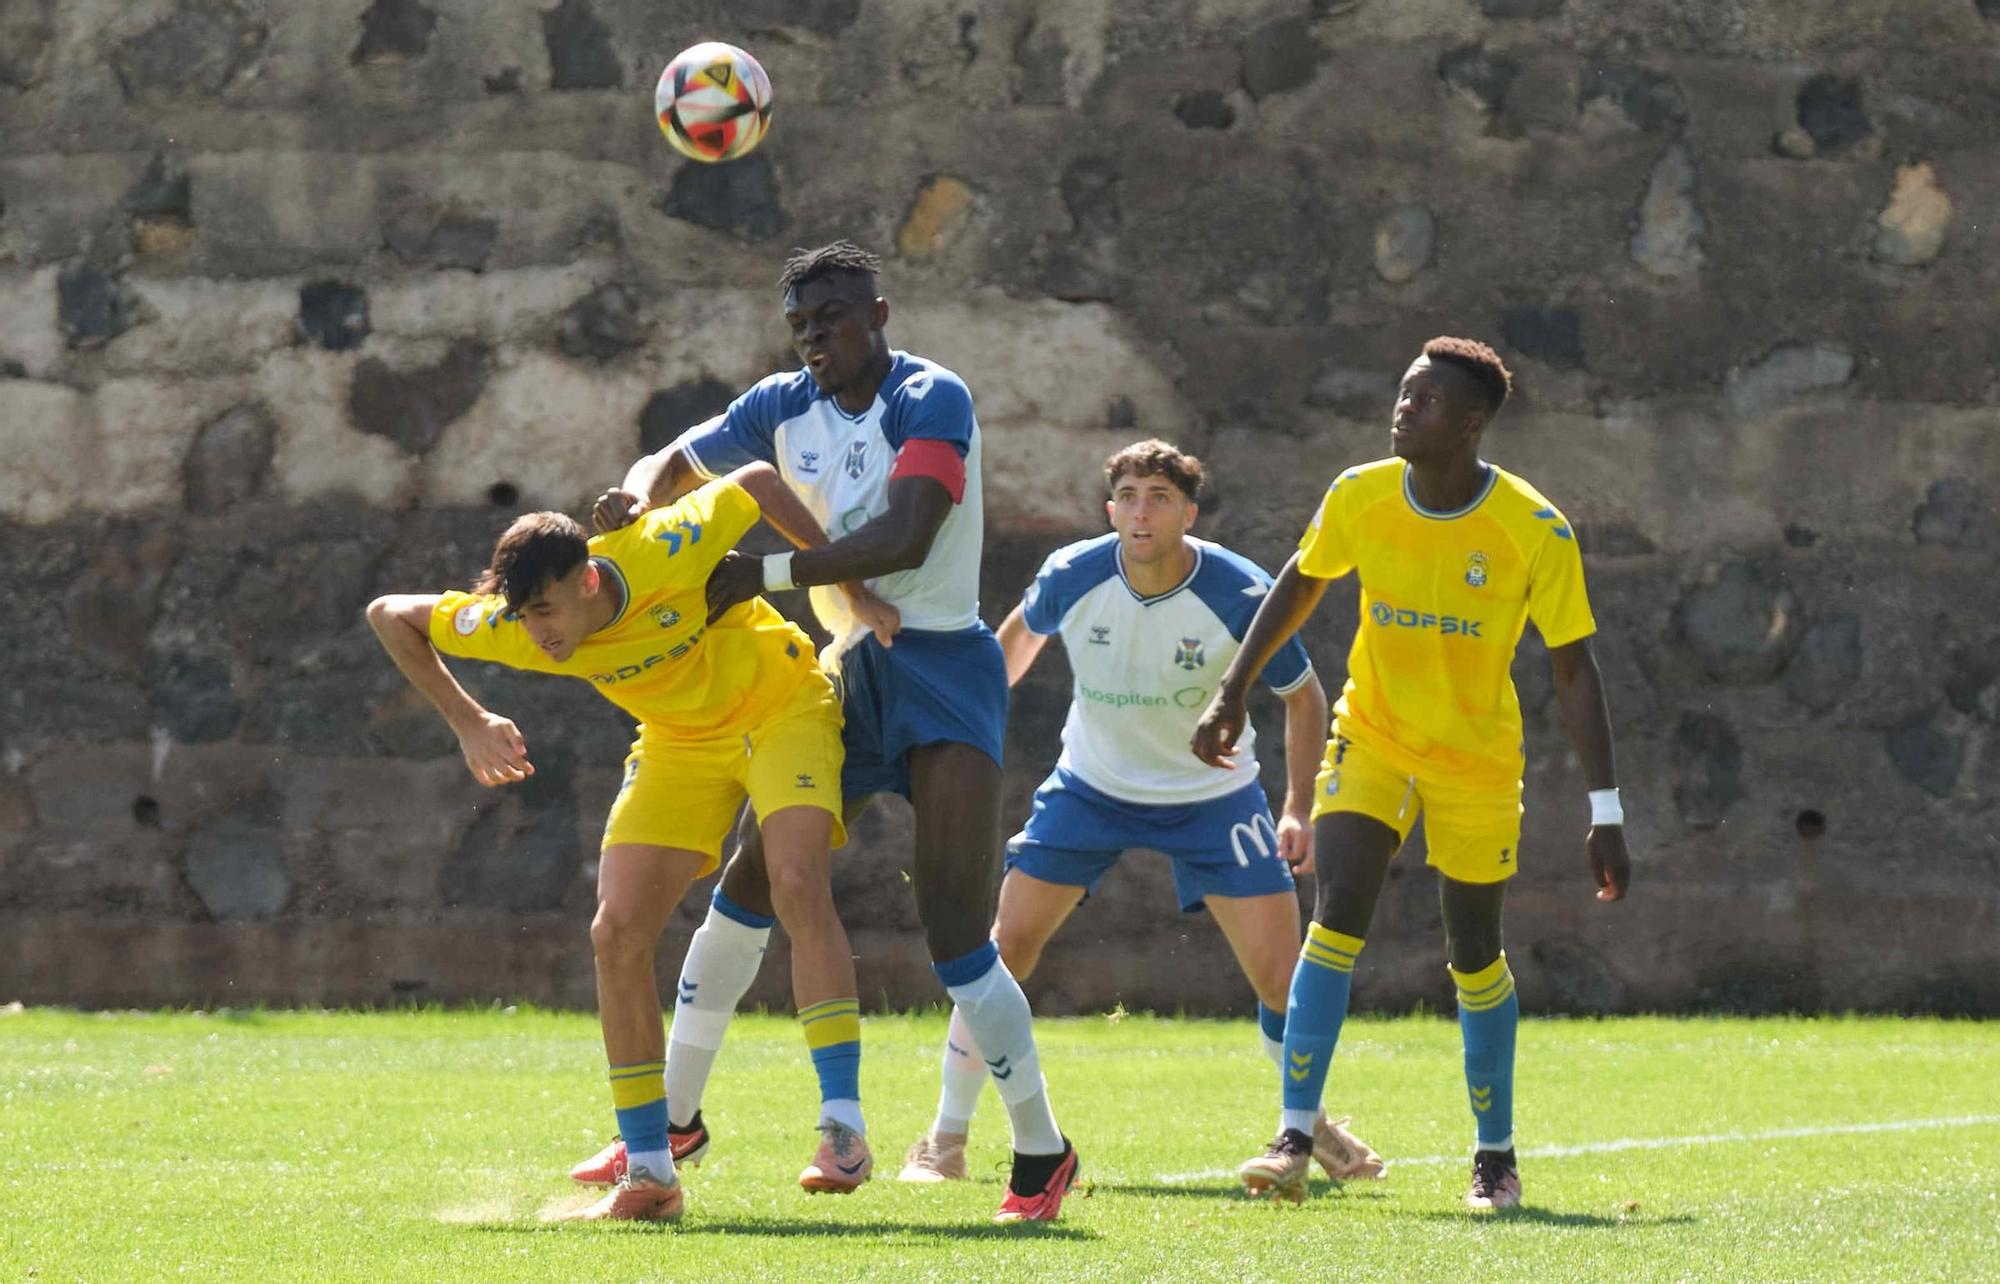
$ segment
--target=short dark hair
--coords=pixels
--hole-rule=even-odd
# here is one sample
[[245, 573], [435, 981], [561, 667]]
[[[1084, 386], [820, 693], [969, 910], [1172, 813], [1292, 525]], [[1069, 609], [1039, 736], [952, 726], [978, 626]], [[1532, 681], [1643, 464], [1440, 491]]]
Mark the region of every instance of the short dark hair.
[[1468, 375], [1478, 389], [1489, 417], [1497, 413], [1512, 390], [1512, 375], [1495, 350], [1484, 342], [1460, 337], [1441, 336], [1429, 340], [1423, 347], [1423, 355], [1437, 362], [1441, 361], [1451, 365]]
[[589, 555], [588, 540], [580, 524], [563, 513], [546, 511], [523, 514], [512, 522], [497, 543], [489, 565], [474, 582], [473, 592], [485, 595], [497, 594], [504, 597], [508, 611], [516, 611], [552, 582], [571, 574]]
[[875, 278], [881, 266], [878, 256], [847, 240], [842, 239], [814, 249], [795, 248], [782, 267], [778, 282], [781, 292], [789, 293], [815, 280], [836, 275], [858, 276], [873, 296], [875, 288]]
[[1108, 457], [1103, 464], [1107, 495], [1114, 491], [1120, 477], [1127, 474], [1137, 477], [1162, 476], [1173, 484], [1191, 501], [1200, 499], [1206, 483], [1206, 471], [1202, 461], [1162, 440], [1148, 439], [1127, 446]]

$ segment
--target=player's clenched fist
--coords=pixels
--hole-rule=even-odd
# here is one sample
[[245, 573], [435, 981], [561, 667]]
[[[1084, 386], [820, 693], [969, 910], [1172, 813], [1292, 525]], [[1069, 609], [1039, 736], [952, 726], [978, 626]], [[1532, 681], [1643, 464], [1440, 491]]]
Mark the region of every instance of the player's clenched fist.
[[463, 755], [472, 774], [483, 786], [496, 787], [523, 780], [535, 773], [527, 756], [524, 738], [511, 720], [482, 710], [475, 719], [455, 728]]
[[602, 493], [594, 503], [592, 516], [595, 529], [601, 533], [620, 529], [630, 524], [647, 510], [648, 504], [644, 497], [621, 487], [613, 487]]
[[1222, 768], [1234, 769], [1235, 748], [1246, 721], [1245, 703], [1240, 699], [1231, 700], [1225, 692], [1218, 692], [1197, 724], [1191, 740], [1191, 751], [1206, 764]]

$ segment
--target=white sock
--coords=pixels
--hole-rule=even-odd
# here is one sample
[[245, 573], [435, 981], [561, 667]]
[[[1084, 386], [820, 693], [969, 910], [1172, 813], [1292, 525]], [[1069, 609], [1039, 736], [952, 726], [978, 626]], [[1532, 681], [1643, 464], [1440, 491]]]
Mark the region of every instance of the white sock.
[[988, 1076], [978, 1044], [971, 1034], [959, 1009], [954, 1007], [948, 1030], [942, 1061], [942, 1086], [933, 1132], [963, 1135], [969, 1133], [969, 1125]]
[[1282, 1039], [1274, 1040], [1260, 1031], [1260, 1040], [1264, 1053], [1274, 1066], [1282, 1070], [1283, 1066], [1283, 1044]]
[[866, 1128], [861, 1104], [858, 1100], [850, 1098], [840, 1099], [824, 1099], [821, 1104], [820, 1122], [823, 1127], [829, 1123], [838, 1123], [865, 1137]]
[[1281, 1110], [1280, 1130], [1297, 1130], [1310, 1137], [1314, 1134], [1318, 1111], [1296, 1110]]
[[675, 1169], [671, 1157], [670, 1150], [663, 1150], [653, 1151], [628, 1151], [627, 1160], [629, 1169], [644, 1168], [662, 1181], [671, 1184], [674, 1180]]
[[1033, 1036], [1031, 1010], [1023, 991], [995, 952], [990, 967], [969, 982], [946, 987], [982, 1053], [982, 1059], [1009, 1114], [1013, 1133], [1013, 1148], [1018, 1154], [1062, 1154], [1065, 1145], [1051, 1110]]
[[692, 940], [681, 971], [674, 1016], [669, 1032], [666, 1078], [671, 1123], [684, 1128], [700, 1110], [703, 1092], [736, 1007], [757, 975], [769, 940], [770, 925], [755, 926], [731, 915], [747, 913], [738, 907], [713, 904]]

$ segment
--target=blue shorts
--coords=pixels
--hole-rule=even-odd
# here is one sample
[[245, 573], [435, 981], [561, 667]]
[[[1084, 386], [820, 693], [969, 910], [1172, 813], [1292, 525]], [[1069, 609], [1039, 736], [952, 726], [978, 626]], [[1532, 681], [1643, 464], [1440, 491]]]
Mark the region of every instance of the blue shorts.
[[1046, 882], [1084, 888], [1087, 895], [1127, 849], [1144, 847], [1171, 857], [1177, 895], [1185, 912], [1201, 910], [1206, 896], [1247, 897], [1294, 890], [1292, 868], [1278, 855], [1275, 827], [1262, 786], [1254, 781], [1234, 793], [1199, 803], [1159, 805], [1131, 803], [1103, 794], [1060, 766], [1037, 790], [1027, 826], [1007, 844], [1006, 866]]
[[853, 800], [889, 791], [909, 797], [908, 751], [917, 746], [946, 741], [970, 744], [1002, 764], [1008, 693], [1004, 655], [991, 629], [981, 623], [954, 633], [902, 629], [886, 649], [869, 633], [841, 654], [835, 680], [843, 699], [845, 762], [842, 774], [842, 797]]

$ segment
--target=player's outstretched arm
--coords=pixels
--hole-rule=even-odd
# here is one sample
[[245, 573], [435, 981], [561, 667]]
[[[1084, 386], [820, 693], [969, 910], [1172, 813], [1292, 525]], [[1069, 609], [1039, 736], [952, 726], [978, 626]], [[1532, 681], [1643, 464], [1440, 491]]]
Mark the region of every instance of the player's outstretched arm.
[[479, 782], [490, 787], [520, 781], [533, 773], [522, 736], [512, 721], [486, 711], [456, 682], [430, 641], [429, 622], [439, 599], [436, 595], [390, 595], [374, 599], [366, 609], [366, 617], [377, 638], [409, 682], [435, 706], [456, 735], [469, 769]]
[[1617, 793], [1614, 750], [1607, 701], [1589, 637], [1550, 650], [1555, 692], [1564, 724], [1582, 766], [1588, 788], [1592, 793], [1593, 822], [1586, 839], [1586, 850], [1600, 901], [1617, 901], [1626, 894], [1631, 874]]
[[[728, 479], [740, 485], [758, 504], [766, 523], [799, 549], [823, 548], [831, 541], [815, 515], [769, 463], [757, 462], [728, 474]], [[887, 647], [900, 627], [900, 612], [859, 580], [849, 580], [839, 585], [856, 617]]]
[[997, 630], [996, 635], [1004, 654], [1008, 683], [1011, 689], [1026, 674], [1046, 643], [1046, 636], [1035, 632], [1026, 624], [1026, 604], [1017, 604]]
[[1283, 568], [1270, 592], [1265, 596], [1217, 692], [1197, 724], [1191, 743], [1192, 752], [1210, 765], [1233, 768], [1234, 748], [1247, 718], [1245, 706], [1249, 684], [1262, 671], [1279, 647], [1301, 627], [1322, 598], [1328, 582], [1299, 571], [1299, 554], [1294, 554]]
[[1329, 728], [1329, 707], [1325, 691], [1316, 674], [1310, 672], [1304, 682], [1282, 697], [1285, 705], [1285, 758], [1287, 789], [1283, 811], [1277, 825], [1278, 853], [1301, 874], [1313, 871], [1312, 829], [1310, 821], [1314, 787]]
[[820, 547], [758, 559], [735, 554], [718, 564], [709, 581], [708, 596], [711, 618], [763, 590], [833, 584], [870, 579], [922, 565], [954, 501], [943, 483], [933, 478], [915, 475], [892, 479], [887, 489], [888, 509], [851, 532]]

